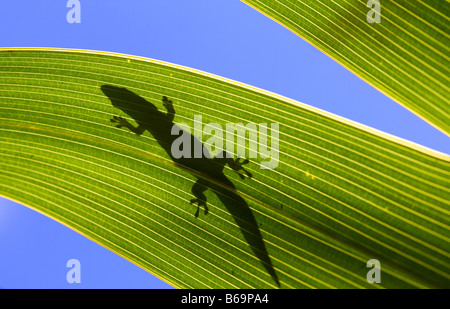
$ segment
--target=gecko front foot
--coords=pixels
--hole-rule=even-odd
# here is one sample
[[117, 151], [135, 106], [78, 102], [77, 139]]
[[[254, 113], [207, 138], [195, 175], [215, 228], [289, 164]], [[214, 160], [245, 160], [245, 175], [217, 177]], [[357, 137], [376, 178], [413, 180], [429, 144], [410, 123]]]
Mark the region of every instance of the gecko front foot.
[[173, 108], [173, 102], [165, 96], [163, 96], [162, 103], [163, 101], [163, 106], [167, 109]]
[[129, 128], [131, 125], [127, 120], [119, 116], [112, 116], [114, 117], [109, 120], [113, 123], [116, 123], [116, 127], [118, 128], [125, 127]]

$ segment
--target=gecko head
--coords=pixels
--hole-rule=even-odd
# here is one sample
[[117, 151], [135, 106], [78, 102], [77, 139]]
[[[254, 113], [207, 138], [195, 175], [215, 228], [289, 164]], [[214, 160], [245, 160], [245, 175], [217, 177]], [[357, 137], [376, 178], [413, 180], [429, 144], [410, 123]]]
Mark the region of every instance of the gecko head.
[[111, 85], [102, 85], [101, 88], [102, 92], [109, 98], [113, 106], [121, 110], [137, 121], [142, 120], [154, 114], [158, 111], [157, 107], [142, 97], [127, 89], [123, 87], [119, 87]]
[[103, 85], [100, 87], [102, 91], [106, 96], [110, 98], [111, 97], [115, 97], [117, 94], [118, 93], [122, 91], [127, 91], [127, 89], [126, 88], [109, 85]]
[[129, 90], [123, 87], [119, 87], [110, 85], [102, 85], [101, 88], [102, 92], [110, 99], [113, 106], [122, 110], [129, 108], [133, 105], [141, 105], [138, 107], [142, 108], [143, 106], [148, 107], [156, 108], [155, 106], [140, 96]]

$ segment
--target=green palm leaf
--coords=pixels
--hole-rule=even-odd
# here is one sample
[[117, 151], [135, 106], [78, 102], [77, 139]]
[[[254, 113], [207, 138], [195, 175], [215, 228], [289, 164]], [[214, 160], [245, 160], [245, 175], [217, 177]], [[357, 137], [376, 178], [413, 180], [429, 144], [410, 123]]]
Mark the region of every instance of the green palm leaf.
[[450, 35], [450, 25], [449, 21], [450, 7], [447, 1], [380, 1], [379, 22], [369, 23], [367, 17], [377, 16], [376, 12], [372, 10], [377, 8], [373, 1], [354, 0], [336, 1], [262, 0], [243, 0], [248, 4], [280, 23], [312, 44], [354, 73], [399, 103], [447, 134], [450, 134], [450, 78]]
[[[24, 204], [66, 225], [145, 269], [176, 287], [215, 288], [313, 288], [334, 288], [448, 287], [450, 282], [449, 244], [450, 204], [450, 161], [448, 156], [388, 135], [280, 96], [201, 72], [144, 58], [99, 52], [47, 49], [1, 49], [0, 54], [0, 194]], [[279, 164], [274, 169], [261, 169], [261, 162], [268, 160], [259, 156], [243, 166], [254, 177], [241, 179], [236, 165], [230, 168], [209, 159], [177, 160], [169, 153], [170, 114], [175, 123], [185, 123], [194, 129], [194, 116], [202, 115], [204, 124], [216, 123], [225, 128], [227, 123], [279, 123]], [[366, 262], [371, 259], [379, 259], [382, 269], [382, 283], [368, 284]], [[210, 213], [195, 215], [197, 209], [189, 200], [200, 196], [196, 181], [211, 188], [204, 192]], [[260, 138], [271, 134], [267, 132], [258, 131]], [[173, 112], [167, 101], [173, 101]]]

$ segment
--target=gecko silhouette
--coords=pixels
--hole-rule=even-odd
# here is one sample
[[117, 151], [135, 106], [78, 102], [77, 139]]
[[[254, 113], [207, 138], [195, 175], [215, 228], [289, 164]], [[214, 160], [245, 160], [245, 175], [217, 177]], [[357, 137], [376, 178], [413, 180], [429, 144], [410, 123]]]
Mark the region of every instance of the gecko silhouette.
[[[211, 158], [207, 149], [202, 149], [205, 155], [201, 158], [194, 158], [193, 152], [190, 158], [183, 157], [175, 158], [172, 154], [171, 147], [173, 142], [178, 136], [171, 134], [173, 126], [177, 126], [174, 122], [175, 111], [172, 101], [164, 96], [162, 102], [167, 111], [166, 113], [159, 111], [156, 106], [134, 93], [125, 88], [108, 85], [102, 85], [101, 90], [110, 100], [113, 106], [123, 111], [138, 124], [135, 126], [122, 117], [114, 116], [109, 120], [119, 128], [127, 128], [138, 136], [148, 131], [176, 164], [182, 169], [191, 173], [197, 180], [191, 190], [194, 196], [190, 203], [197, 203], [196, 217], [198, 217], [200, 206], [204, 207], [204, 213], [209, 213], [204, 192], [209, 189], [214, 192], [230, 213], [237, 224], [247, 243], [273, 280], [280, 286], [279, 280], [266, 249], [259, 227], [251, 210], [245, 200], [236, 192], [236, 188], [223, 172], [226, 164], [244, 180], [244, 174], [248, 177], [252, 176], [250, 172], [246, 171], [242, 165], [247, 164], [248, 159], [239, 159], [227, 158], [226, 153], [222, 152], [222, 157]], [[204, 147], [201, 141], [189, 133], [183, 132], [190, 135], [192, 153], [196, 143], [200, 143], [202, 148]]]

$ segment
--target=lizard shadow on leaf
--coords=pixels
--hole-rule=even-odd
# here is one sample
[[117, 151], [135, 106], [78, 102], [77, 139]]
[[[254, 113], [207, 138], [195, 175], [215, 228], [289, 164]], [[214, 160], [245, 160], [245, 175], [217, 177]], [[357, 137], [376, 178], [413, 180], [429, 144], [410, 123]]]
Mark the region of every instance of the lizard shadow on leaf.
[[189, 134], [192, 152], [195, 148], [195, 144], [199, 142], [205, 155], [200, 158], [194, 158], [193, 152], [190, 158], [183, 157], [179, 158], [174, 157], [171, 150], [172, 144], [178, 136], [171, 134], [173, 126], [177, 126], [174, 122], [175, 111], [172, 101], [166, 97], [162, 97], [163, 106], [167, 109], [165, 113], [158, 110], [156, 106], [134, 93], [125, 88], [108, 85], [103, 85], [100, 90], [110, 99], [113, 106], [123, 111], [136, 122], [137, 126], [133, 125], [124, 118], [115, 115], [110, 120], [119, 128], [127, 128], [138, 136], [148, 131], [176, 164], [185, 171], [193, 171], [190, 173], [198, 179], [191, 189], [194, 197], [190, 202], [198, 204], [195, 216], [199, 215], [200, 206], [204, 207], [205, 214], [209, 213], [204, 192], [209, 189], [214, 192], [232, 216], [248, 244], [273, 280], [280, 286], [279, 280], [266, 249], [260, 230], [251, 209], [243, 198], [236, 192], [236, 188], [223, 172], [226, 163], [243, 179], [252, 176], [243, 166], [249, 160], [241, 159], [227, 158], [225, 151], [221, 155], [214, 158], [208, 157], [208, 151], [204, 149], [201, 141], [186, 131], [182, 134]]

